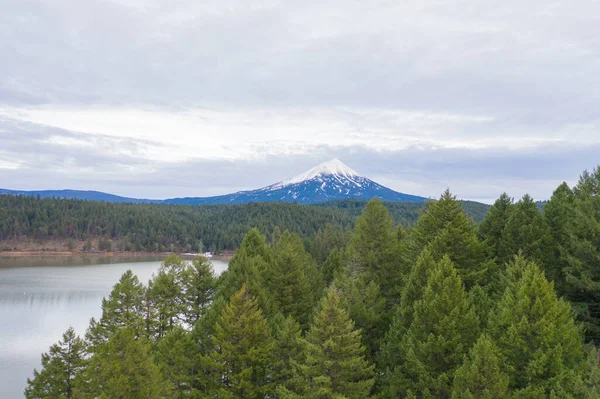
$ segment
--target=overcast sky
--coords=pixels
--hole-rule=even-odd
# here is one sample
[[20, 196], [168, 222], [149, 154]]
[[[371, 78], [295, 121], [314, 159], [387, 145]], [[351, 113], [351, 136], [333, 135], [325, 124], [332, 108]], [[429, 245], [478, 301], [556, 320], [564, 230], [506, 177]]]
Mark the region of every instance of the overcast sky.
[[261, 187], [300, 173], [318, 163], [337, 157], [363, 175], [400, 192], [436, 198], [447, 186], [461, 198], [491, 202], [504, 191], [517, 198], [526, 193], [545, 200], [562, 180], [574, 184], [582, 171], [600, 163], [600, 2], [592, 0], [553, 1], [541, 0], [368, 1], [340, 0], [267, 1], [193, 0], [1, 0], [0, 25], [0, 187], [15, 189], [93, 189], [127, 196], [153, 198], [214, 195]]

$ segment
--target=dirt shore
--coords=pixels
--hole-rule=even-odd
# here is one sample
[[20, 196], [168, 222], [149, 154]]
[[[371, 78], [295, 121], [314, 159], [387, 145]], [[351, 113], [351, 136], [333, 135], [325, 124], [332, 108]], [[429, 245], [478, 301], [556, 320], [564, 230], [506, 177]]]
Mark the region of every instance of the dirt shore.
[[[93, 252], [71, 251], [0, 251], [0, 257], [38, 257], [36, 256], [45, 257], [69, 257], [73, 256], [88, 257], [160, 257], [167, 256], [171, 253], [165, 252], [166, 253], [152, 252], [99, 252], [97, 251]], [[218, 260], [224, 260], [229, 261], [233, 255], [227, 254], [222, 255], [217, 255], [213, 256], [213, 259]], [[181, 253], [177, 253], [178, 256], [185, 258], [192, 258], [196, 256]]]

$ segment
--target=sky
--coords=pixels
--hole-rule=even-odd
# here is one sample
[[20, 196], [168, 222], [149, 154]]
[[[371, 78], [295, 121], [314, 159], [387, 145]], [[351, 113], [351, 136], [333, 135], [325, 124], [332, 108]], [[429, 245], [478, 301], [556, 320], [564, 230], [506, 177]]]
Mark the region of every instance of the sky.
[[361, 174], [400, 192], [436, 198], [448, 187], [461, 198], [491, 203], [504, 191], [517, 199], [527, 192], [537, 199], [547, 199], [561, 182], [576, 183], [579, 175], [600, 163], [600, 2], [592, 0], [556, 1], [539, 0], [371, 1], [337, 0], [271, 1], [93, 0], [1, 0], [0, 29], [0, 188], [29, 190], [66, 188], [96, 190], [132, 197], [157, 198], [216, 195], [261, 187], [296, 175], [320, 163], [336, 157]]

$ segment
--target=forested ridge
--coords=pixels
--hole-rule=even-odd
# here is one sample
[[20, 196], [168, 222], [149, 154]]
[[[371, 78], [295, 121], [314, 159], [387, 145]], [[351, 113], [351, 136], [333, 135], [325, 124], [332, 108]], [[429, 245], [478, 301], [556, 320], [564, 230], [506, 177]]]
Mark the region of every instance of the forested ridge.
[[[86, 249], [103, 250], [162, 252], [170, 251], [183, 252], [232, 250], [238, 247], [247, 231], [256, 226], [263, 234], [270, 234], [276, 227], [296, 233], [305, 238], [311, 238], [328, 224], [349, 230], [367, 202], [357, 200], [335, 201], [314, 206], [285, 203], [254, 203], [243, 205], [204, 205], [200, 206], [151, 204], [129, 204], [21, 196], [0, 195], [0, 250], [10, 250], [15, 249], [5, 241], [35, 240], [40, 243], [50, 240], [81, 242], [88, 241]], [[408, 226], [416, 221], [424, 205], [419, 203], [390, 203], [386, 204], [396, 224]], [[465, 209], [477, 222], [482, 219], [489, 206], [477, 203], [465, 203]]]
[[309, 242], [293, 232], [274, 230], [268, 239], [254, 228], [247, 233], [225, 272], [216, 278], [209, 263], [201, 257], [188, 264], [174, 255], [167, 257], [158, 273], [146, 285], [127, 271], [102, 303], [102, 317], [92, 320], [82, 339], [71, 329], [42, 358], [42, 368], [27, 382], [26, 398], [296, 398], [323, 399], [402, 398], [484, 399], [600, 398], [599, 335], [600, 257], [600, 168], [583, 174], [575, 187], [560, 185], [542, 211], [528, 195], [516, 202], [505, 193], [495, 203], [479, 226], [463, 213], [461, 203], [447, 190], [438, 201], [431, 201], [410, 231], [396, 226], [385, 206], [377, 199], [370, 201], [348, 235], [331, 226]]

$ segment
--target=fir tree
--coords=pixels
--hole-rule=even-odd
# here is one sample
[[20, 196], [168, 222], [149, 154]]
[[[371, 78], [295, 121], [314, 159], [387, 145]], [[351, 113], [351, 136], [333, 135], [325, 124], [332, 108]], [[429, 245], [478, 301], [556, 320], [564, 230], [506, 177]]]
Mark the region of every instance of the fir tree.
[[324, 281], [325, 286], [329, 286], [333, 281], [336, 275], [345, 269], [346, 259], [344, 250], [336, 248], [330, 252], [325, 261], [321, 269]]
[[73, 328], [69, 328], [63, 335], [61, 341], [51, 346], [49, 352], [42, 354], [42, 367], [41, 371], [34, 370], [34, 374], [33, 379], [27, 379], [28, 386], [25, 390], [25, 397], [28, 399], [40, 399], [59, 398], [70, 399], [76, 397], [75, 386], [75, 380], [86, 364], [85, 355], [85, 344], [83, 340], [76, 336]]
[[379, 365], [383, 371], [387, 369], [388, 373], [396, 367], [402, 361], [403, 357], [401, 345], [403, 338], [411, 325], [413, 320], [414, 306], [417, 301], [421, 300], [425, 291], [429, 274], [437, 265], [430, 251], [426, 249], [420, 255], [415, 266], [412, 270], [404, 287], [402, 293], [400, 303], [395, 309], [390, 327], [385, 336], [384, 342], [381, 353]]
[[144, 325], [145, 299], [145, 288], [131, 270], [127, 270], [121, 277], [119, 281], [113, 288], [108, 298], [103, 298], [102, 303], [102, 315], [99, 320], [91, 319], [89, 328], [86, 334], [86, 338], [90, 343], [94, 347], [108, 340], [111, 334], [123, 327], [128, 327], [140, 335], [145, 333]]
[[503, 370], [510, 378], [510, 387], [515, 397], [548, 397], [560, 387], [574, 385], [572, 370], [581, 371], [585, 360], [581, 334], [573, 318], [569, 304], [556, 296], [552, 284], [547, 281], [537, 265], [528, 262], [523, 270], [523, 260], [516, 259], [515, 265], [522, 265], [513, 267], [513, 276], [519, 280], [509, 284], [507, 290], [489, 319], [489, 331], [500, 349], [503, 360]]
[[515, 204], [503, 233], [502, 240], [501, 262], [509, 262], [513, 256], [521, 251], [527, 259], [534, 260], [547, 267], [552, 264], [551, 249], [552, 242], [549, 227], [539, 211], [536, 204], [529, 195], [525, 195], [520, 201]]
[[188, 326], [194, 326], [199, 319], [204, 315], [212, 301], [215, 293], [217, 280], [214, 274], [213, 268], [209, 260], [203, 257], [198, 257], [192, 261], [192, 264], [187, 266], [183, 271], [182, 280], [183, 301], [182, 318]]
[[410, 392], [420, 398], [449, 398], [451, 394], [452, 380], [454, 373], [462, 362], [465, 355], [477, 337], [478, 321], [474, 310], [470, 307], [462, 281], [449, 258], [445, 257], [430, 274], [423, 297], [415, 303], [412, 323], [402, 338], [400, 345], [403, 357], [388, 382], [388, 393], [389, 397], [406, 396]]
[[507, 224], [514, 206], [512, 197], [505, 193], [503, 193], [495, 202], [486, 215], [484, 219], [479, 226], [479, 234], [483, 241], [488, 252], [488, 256], [492, 259], [500, 260], [503, 251], [502, 246], [502, 238], [503, 232]]
[[586, 331], [586, 339], [594, 341], [597, 345], [600, 341], [600, 267], [600, 257], [600, 167], [595, 169], [592, 173], [584, 172], [574, 190], [574, 215], [567, 219], [568, 226], [565, 232], [571, 236], [563, 242], [564, 247], [559, 260], [561, 275], [558, 288], [561, 294], [565, 295], [572, 303], [580, 320], [584, 323]]
[[248, 292], [244, 284], [241, 289], [232, 296], [229, 304], [220, 315], [215, 326], [213, 341], [214, 350], [209, 355], [209, 360], [212, 373], [213, 389], [219, 398], [243, 398], [254, 399], [263, 398], [272, 391], [269, 368], [273, 347], [273, 342], [269, 332], [267, 321], [263, 316], [257, 302]]
[[452, 395], [452, 399], [503, 399], [507, 398], [509, 380], [507, 375], [501, 371], [501, 356], [498, 349], [488, 335], [482, 334], [465, 359], [461, 367], [458, 368], [454, 376]]
[[273, 335], [275, 342], [273, 352], [273, 363], [271, 368], [273, 373], [273, 382], [274, 386], [280, 386], [290, 389], [294, 389], [294, 376], [294, 368], [304, 357], [305, 342], [302, 338], [302, 333], [299, 323], [290, 317], [285, 318], [282, 314], [278, 314], [274, 317], [273, 324]]
[[83, 398], [163, 399], [172, 397], [172, 387], [163, 377], [159, 367], [154, 363], [149, 342], [144, 337], [136, 337], [137, 332], [129, 328], [123, 328], [115, 332], [110, 338], [108, 342], [102, 344], [94, 354], [79, 380], [78, 388]]
[[376, 354], [379, 352], [384, 334], [387, 326], [387, 320], [384, 319], [385, 315], [386, 301], [381, 294], [379, 286], [373, 281], [367, 282], [363, 277], [352, 278], [346, 273], [341, 273], [334, 282], [334, 286], [337, 288], [341, 298], [340, 304], [348, 313], [355, 324], [355, 327], [361, 330], [362, 340], [363, 344], [367, 349], [367, 353], [371, 361], [375, 361]]
[[316, 399], [335, 398], [362, 399], [370, 397], [370, 393], [374, 382], [374, 369], [365, 358], [365, 349], [361, 343], [360, 330], [354, 330], [354, 324], [345, 310], [341, 307], [339, 294], [336, 288], [330, 288], [322, 302], [319, 312], [315, 315], [314, 322], [308, 335], [306, 345], [306, 357], [302, 364], [297, 365], [297, 374], [301, 380], [298, 391], [294, 392], [280, 385], [277, 390], [278, 395], [283, 398], [300, 398]]
[[165, 380], [170, 381], [174, 388], [176, 393], [175, 397], [180, 398], [188, 398], [198, 394], [198, 391], [193, 389], [193, 382], [196, 372], [194, 355], [195, 356], [197, 349], [191, 334], [178, 325], [164, 336], [158, 343], [156, 347], [155, 356], [156, 361], [162, 371]]
[[272, 264], [271, 251], [267, 244], [264, 236], [256, 228], [252, 228], [245, 236], [240, 247], [235, 253], [228, 266], [227, 270], [223, 272], [218, 281], [216, 296], [224, 300], [228, 300], [245, 285], [250, 294], [257, 300], [262, 311], [268, 316], [276, 314], [276, 304], [271, 292], [268, 291], [267, 286], [270, 272], [269, 265]]
[[180, 284], [180, 276], [178, 271], [161, 268], [157, 274], [153, 276], [148, 285], [147, 298], [150, 302], [151, 318], [151, 332], [153, 337], [158, 340], [165, 336], [166, 333], [174, 328], [178, 324], [182, 306], [182, 290]]
[[429, 248], [434, 258], [438, 261], [448, 254], [468, 288], [476, 284], [486, 283], [489, 279], [488, 272], [489, 265], [484, 262], [484, 249], [478, 238], [475, 224], [463, 211], [462, 206], [447, 189], [437, 201], [431, 201], [427, 203], [425, 211], [419, 219], [411, 233], [415, 254], [420, 253], [424, 248]]
[[408, 263], [400, 252], [400, 248], [392, 232], [393, 222], [386, 208], [379, 199], [375, 198], [369, 202], [361, 215], [356, 222], [349, 249], [350, 261], [353, 269], [364, 275], [368, 281], [373, 280], [378, 284], [390, 308], [396, 302], [404, 279], [408, 271]]
[[299, 237], [286, 231], [273, 249], [272, 260], [273, 264], [270, 270], [268, 285], [268, 290], [272, 292], [278, 310], [286, 316], [290, 316], [299, 322], [302, 328], [306, 330], [308, 327], [310, 314], [316, 299], [316, 295], [322, 291], [322, 283], [320, 279], [320, 275], [314, 262], [310, 256], [305, 250]]

